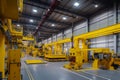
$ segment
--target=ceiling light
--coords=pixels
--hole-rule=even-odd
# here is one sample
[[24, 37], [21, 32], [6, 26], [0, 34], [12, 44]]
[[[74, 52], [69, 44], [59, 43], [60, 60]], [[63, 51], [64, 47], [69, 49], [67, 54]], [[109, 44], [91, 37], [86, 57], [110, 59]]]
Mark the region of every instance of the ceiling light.
[[98, 4], [95, 4], [94, 7], [97, 8], [98, 6]]
[[75, 2], [74, 5], [75, 7], [79, 7], [77, 6], [81, 5], [77, 2]]
[[20, 6], [18, 9], [19, 10], [21, 10]]
[[64, 17], [61, 19], [65, 20], [68, 18]]
[[53, 28], [55, 25], [56, 24], [52, 24]]
[[33, 20], [31, 19], [28, 21], [33, 22]]
[[17, 24], [18, 27], [21, 25]]
[[35, 28], [38, 29], [38, 27]]
[[35, 9], [32, 10], [34, 11], [32, 12], [37, 13], [37, 10]]

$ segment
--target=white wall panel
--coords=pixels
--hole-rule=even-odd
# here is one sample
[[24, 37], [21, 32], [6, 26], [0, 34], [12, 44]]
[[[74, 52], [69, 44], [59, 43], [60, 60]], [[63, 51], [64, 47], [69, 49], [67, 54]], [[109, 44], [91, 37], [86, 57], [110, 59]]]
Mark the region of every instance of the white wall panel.
[[87, 29], [86, 30], [87, 22], [82, 22], [84, 23], [81, 23], [78, 25], [74, 27], [74, 30], [73, 35], [75, 36], [81, 34], [86, 33]]
[[53, 41], [56, 41], [56, 35], [53, 36]]
[[45, 40], [43, 40], [42, 43], [47, 44], [47, 39]]
[[60, 34], [57, 34], [57, 40], [61, 40], [62, 38], [62, 33], [58, 33]]
[[64, 49], [66, 52], [66, 54], [69, 54], [69, 49], [70, 49], [72, 45], [71, 46], [71, 42], [67, 43], [64, 43]]
[[72, 29], [71, 28], [65, 31], [64, 32], [64, 38], [71, 38], [72, 36]]
[[75, 37], [76, 36], [84, 33], [86, 33], [86, 27], [82, 27], [82, 28], [76, 30], [75, 29], [73, 33]]
[[120, 2], [119, 4], [118, 15], [118, 21], [120, 24]]
[[120, 32], [118, 35], [117, 44], [117, 48], [118, 46], [117, 51], [120, 56]]
[[52, 42], [52, 38], [49, 38], [48, 41], [48, 43], [51, 43]]
[[114, 40], [113, 35], [108, 35], [110, 36], [105, 36], [92, 39], [90, 39], [91, 45], [90, 43], [90, 48], [110, 48], [112, 50], [114, 47], [114, 42], [113, 38]]
[[90, 29], [89, 27], [90, 31], [96, 30], [101, 28], [106, 27], [110, 25], [113, 25], [114, 23], [114, 21], [113, 10], [108, 10], [110, 11], [105, 11], [100, 14], [97, 15], [92, 17], [91, 19], [90, 17]]

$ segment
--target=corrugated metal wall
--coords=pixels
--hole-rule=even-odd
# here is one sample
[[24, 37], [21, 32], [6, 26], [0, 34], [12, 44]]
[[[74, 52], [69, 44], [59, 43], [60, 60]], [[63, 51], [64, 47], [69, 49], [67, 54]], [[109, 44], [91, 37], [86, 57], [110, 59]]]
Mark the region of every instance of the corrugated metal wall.
[[90, 31], [96, 30], [101, 28], [106, 27], [110, 25], [114, 24], [114, 19], [113, 10], [107, 10], [103, 12], [94, 16], [93, 15], [91, 19], [90, 17], [90, 28], [89, 26]]
[[49, 38], [48, 41], [48, 43], [51, 43], [52, 42], [52, 38]]
[[61, 40], [62, 38], [62, 33], [58, 33], [60, 34], [57, 34], [57, 40]]
[[71, 28], [69, 29], [64, 31], [64, 38], [71, 38], [72, 36], [72, 29]]
[[45, 40], [43, 40], [42, 43], [47, 44], [47, 39]]
[[67, 43], [64, 43], [64, 51], [67, 53], [65, 54], [69, 54], [69, 50], [71, 47], [71, 42]]
[[[120, 56], [120, 32], [117, 37], [118, 37], [117, 42], [117, 52]], [[120, 4], [119, 2], [118, 13], [118, 21], [120, 24]]]
[[95, 38], [90, 40], [91, 44], [88, 46], [91, 48], [111, 48], [109, 49], [114, 50], [114, 40], [112, 39], [114, 39], [113, 35], [108, 35], [110, 36], [106, 36]]
[[[108, 10], [101, 11], [101, 12], [96, 14], [96, 15], [91, 16], [90, 20], [88, 21], [90, 21], [89, 26], [89, 31], [92, 31], [105, 27], [115, 24], [115, 18], [114, 14], [113, 9], [106, 9]], [[110, 36], [105, 36], [92, 39], [88, 40], [92, 43], [88, 46], [91, 48], [108, 48], [113, 49], [115, 48], [114, 45], [115, 47], [114, 42], [115, 42], [114, 40], [114, 36], [112, 35], [108, 35]], [[74, 27], [73, 34], [74, 36], [82, 34], [87, 32], [87, 26], [88, 28], [87, 23], [88, 22], [85, 22], [81, 23], [78, 25]], [[64, 36], [64, 38], [71, 38], [72, 34], [72, 30], [71, 28], [69, 29], [64, 31]], [[118, 34], [117, 44], [118, 42], [117, 47], [118, 47], [117, 52], [120, 53], [120, 34]], [[69, 50], [70, 47], [71, 49], [71, 43], [65, 43], [64, 46], [64, 50], [67, 49], [65, 50]], [[57, 36], [58, 40], [62, 39], [62, 35], [63, 35], [62, 33], [61, 33], [57, 34]], [[118, 18], [118, 22], [120, 22], [120, 7], [119, 5]], [[53, 38], [53, 41], [56, 41], [56, 36], [51, 37]], [[81, 45], [79, 42], [79, 46], [81, 47]]]
[[120, 5], [119, 3], [118, 12], [118, 22], [120, 22]]
[[119, 54], [120, 56], [120, 32], [118, 35], [117, 43], [118, 41], [117, 46], [118, 47], [117, 51]]
[[56, 37], [56, 36], [55, 34], [52, 38], [53, 42], [57, 40]]
[[[114, 24], [115, 20], [114, 22], [114, 14], [113, 9], [109, 9], [111, 10], [107, 10], [101, 13], [94, 16], [93, 15], [91, 19], [90, 17], [90, 28], [89, 26], [90, 31], [92, 31], [105, 27], [109, 26]], [[109, 49], [114, 50], [114, 40], [112, 39], [114, 39], [113, 35], [108, 35], [110, 36], [105, 36], [92, 39], [90, 39], [91, 45], [88, 46], [91, 48], [111, 48]]]
[[86, 30], [87, 24], [87, 22], [84, 22], [74, 27], [73, 35], [75, 36], [81, 34], [86, 33], [87, 29]]

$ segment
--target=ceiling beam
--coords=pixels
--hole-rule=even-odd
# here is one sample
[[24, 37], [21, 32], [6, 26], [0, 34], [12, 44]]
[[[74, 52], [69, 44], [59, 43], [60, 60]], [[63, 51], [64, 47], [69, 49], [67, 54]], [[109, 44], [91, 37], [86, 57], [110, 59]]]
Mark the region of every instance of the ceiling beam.
[[45, 29], [41, 29], [40, 31], [39, 29], [39, 32], [43, 31], [49, 33], [58, 33], [54, 31], [50, 31]]
[[40, 35], [40, 37], [50, 37], [52, 35]]
[[[38, 31], [41, 33], [45, 33], [50, 34], [57, 33], [57, 31], [55, 32], [56, 31], [51, 31], [46, 29], [42, 29]], [[24, 30], [27, 29], [25, 30], [29, 32], [30, 31], [34, 32], [36, 29], [34, 28], [29, 28], [26, 26], [25, 25]]]
[[[81, 17], [87, 19], [87, 17], [84, 15], [83, 14], [78, 14], [78, 13], [69, 10], [61, 7], [59, 7], [59, 6], [55, 9], [55, 11], [57, 10], [57, 11], [61, 11], [66, 13], [74, 15], [75, 16]], [[31, 5], [32, 3], [36, 3], [40, 5], [42, 5], [45, 6], [46, 8], [50, 6], [51, 5], [40, 0], [29, 0], [29, 1], [28, 0], [24, 0], [24, 4], [28, 3], [29, 2], [29, 5], [33, 6]], [[39, 9], [40, 7], [38, 7], [39, 6], [34, 4], [34, 7], [38, 7]], [[30, 4], [31, 3], [31, 4]]]
[[[43, 9], [47, 9], [47, 7], [40, 6], [35, 4], [33, 4], [29, 1], [24, 1], [24, 4], [32, 6]], [[70, 17], [76, 18], [75, 17], [75, 16], [67, 14], [68, 13], [62, 13], [58, 11], [53, 11], [56, 13], [69, 16]]]
[[55, 30], [57, 29], [54, 30], [49, 28], [43, 27], [40, 28], [42, 29], [46, 29], [52, 31], [57, 31], [57, 32], [61, 30]]
[[[33, 26], [33, 28], [36, 28], [38, 25], [35, 23], [24, 22], [20, 21], [21, 22], [15, 21], [13, 21], [14, 24], [18, 24], [28, 26]], [[61, 28], [52, 27], [46, 26], [41, 26], [44, 27], [47, 29], [48, 27], [48, 29], [57, 30], [61, 30]]]
[[[29, 28], [29, 29], [26, 27], [24, 27], [24, 31], [27, 32], [31, 31], [32, 32], [33, 32], [37, 29], [33, 28], [35, 29], [32, 28]], [[44, 34], [49, 35], [47, 34], [52, 34], [54, 33], [46, 32], [42, 30], [42, 31], [39, 32], [44, 35]], [[26, 29], [26, 30], [25, 31], [25, 29]]]
[[[65, 25], [70, 26], [71, 24], [72, 23], [58, 21], [51, 19], [47, 19], [46, 22], [51, 23], [62, 25]], [[41, 17], [36, 16], [28, 14], [22, 13], [23, 14], [19, 16], [21, 17], [31, 19], [37, 20], [40, 21], [41, 19]]]

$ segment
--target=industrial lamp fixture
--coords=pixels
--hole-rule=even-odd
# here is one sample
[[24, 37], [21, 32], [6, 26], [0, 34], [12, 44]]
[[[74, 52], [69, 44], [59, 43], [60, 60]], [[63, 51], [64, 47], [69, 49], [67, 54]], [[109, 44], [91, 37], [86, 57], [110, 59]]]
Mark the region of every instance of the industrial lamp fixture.
[[75, 2], [74, 5], [75, 7], [79, 7], [77, 6], [81, 5], [77, 2]]

